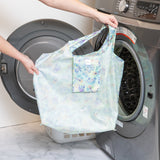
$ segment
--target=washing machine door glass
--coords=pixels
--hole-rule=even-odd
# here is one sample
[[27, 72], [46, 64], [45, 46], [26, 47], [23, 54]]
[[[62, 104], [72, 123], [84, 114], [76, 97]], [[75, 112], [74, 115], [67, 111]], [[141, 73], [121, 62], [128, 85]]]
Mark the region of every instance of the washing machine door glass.
[[[28, 56], [35, 62], [36, 59], [43, 53], [47, 53], [52, 52], [59, 49], [60, 48], [66, 43], [63, 39], [60, 39], [56, 37], [48, 36], [40, 36], [42, 37], [37, 37], [33, 39], [28, 42], [20, 49], [24, 54]], [[31, 98], [36, 100], [33, 84], [33, 76], [27, 72], [27, 71], [23, 65], [19, 62], [17, 62], [16, 67], [16, 71], [17, 81], [20, 87], [25, 94]]]
[[[16, 30], [9, 36], [8, 41], [16, 48], [21, 52], [31, 58], [35, 62], [38, 57], [43, 53], [49, 53], [54, 51], [62, 47], [66, 43], [70, 40], [76, 39], [83, 36], [83, 35], [79, 30], [72, 26], [66, 23], [60, 21], [43, 19], [44, 20], [39, 20], [27, 23]], [[27, 72], [23, 65], [19, 62], [12, 58], [6, 55], [2, 55], [2, 59], [3, 63], [7, 65], [7, 71], [1, 77], [4, 85], [10, 96], [13, 100], [16, 103], [22, 108], [30, 112], [34, 113], [39, 114], [38, 108], [37, 106], [36, 99], [33, 86], [33, 76]], [[83, 54], [92, 52], [93, 48], [89, 42], [88, 42], [74, 52], [74, 54]]]

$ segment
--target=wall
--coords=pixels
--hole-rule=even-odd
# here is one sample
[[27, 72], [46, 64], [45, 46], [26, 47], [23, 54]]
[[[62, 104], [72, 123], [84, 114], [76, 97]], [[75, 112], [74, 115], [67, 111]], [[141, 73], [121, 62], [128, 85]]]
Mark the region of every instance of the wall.
[[[0, 3], [0, 35], [7, 39], [8, 36], [15, 30], [20, 26], [28, 22], [39, 19], [49, 18], [61, 20], [73, 25], [74, 26], [79, 29], [82, 33], [86, 34], [91, 33], [92, 29], [92, 20], [88, 18], [82, 16], [67, 12], [51, 8], [46, 6], [37, 0], [1, 0]], [[31, 122], [38, 121], [40, 120], [40, 117], [29, 112], [25, 111], [19, 107], [12, 101], [0, 80], [0, 127], [4, 127], [14, 125]], [[91, 6], [94, 6], [94, 0], [84, 0], [81, 2], [83, 2]]]

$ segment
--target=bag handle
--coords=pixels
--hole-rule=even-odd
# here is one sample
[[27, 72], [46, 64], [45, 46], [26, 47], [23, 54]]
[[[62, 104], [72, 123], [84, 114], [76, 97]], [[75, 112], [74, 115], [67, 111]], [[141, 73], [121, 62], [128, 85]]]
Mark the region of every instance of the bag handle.
[[116, 29], [110, 26], [109, 27], [109, 32], [106, 38], [106, 39], [103, 44], [100, 48], [99, 50], [106, 50], [106, 48], [107, 48], [111, 45], [109, 44], [113, 45], [111, 47], [112, 52], [114, 52], [115, 41], [116, 37]]
[[[103, 25], [100, 30], [97, 31], [90, 34], [86, 36], [84, 36], [75, 40], [73, 40], [69, 41], [69, 47], [71, 52], [73, 52], [78, 48], [84, 44], [88, 41], [96, 36], [100, 33], [101, 33], [102, 30], [106, 28], [106, 27], [107, 26]], [[111, 39], [115, 37], [114, 34], [112, 37], [111, 35], [113, 34], [110, 34], [114, 31], [115, 31], [117, 30], [113, 29], [113, 27], [109, 26], [109, 31], [107, 37], [102, 46], [100, 49], [105, 49], [105, 46], [109, 47], [107, 46], [109, 45], [105, 45], [111, 42]]]
[[103, 25], [100, 30], [94, 32], [88, 35], [82, 37], [75, 40], [73, 40], [69, 41], [69, 47], [71, 52], [73, 52], [78, 48], [84, 44], [91, 39], [95, 37], [100, 33], [101, 33], [101, 31], [105, 28], [107, 27], [104, 25]]

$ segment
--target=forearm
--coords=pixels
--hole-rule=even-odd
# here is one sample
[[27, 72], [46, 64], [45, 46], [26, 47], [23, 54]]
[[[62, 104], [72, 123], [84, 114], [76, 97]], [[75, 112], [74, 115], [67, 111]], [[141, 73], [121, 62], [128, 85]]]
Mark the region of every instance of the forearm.
[[98, 11], [95, 9], [83, 3], [78, 0], [38, 0], [40, 1], [51, 7], [67, 11], [82, 15], [88, 17], [92, 18], [97, 19]]
[[21, 53], [8, 42], [0, 36], [0, 52], [1, 52], [8, 55], [9, 56], [10, 56], [20, 61], [22, 60], [24, 56], [23, 55], [22, 53]]

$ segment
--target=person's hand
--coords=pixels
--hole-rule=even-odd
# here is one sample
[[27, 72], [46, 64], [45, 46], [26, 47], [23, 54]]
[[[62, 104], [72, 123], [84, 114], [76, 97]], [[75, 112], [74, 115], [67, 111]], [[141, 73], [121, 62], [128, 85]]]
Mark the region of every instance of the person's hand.
[[114, 16], [112, 15], [111, 15], [104, 13], [98, 11], [96, 15], [96, 21], [99, 22], [104, 23], [102, 24], [107, 24], [115, 28], [117, 28], [118, 24], [118, 22]]
[[38, 76], [39, 72], [37, 68], [36, 68], [33, 62], [28, 56], [24, 55], [23, 56], [20, 61], [21, 61], [21, 62], [29, 73], [32, 74], [34, 74], [34, 71]]

